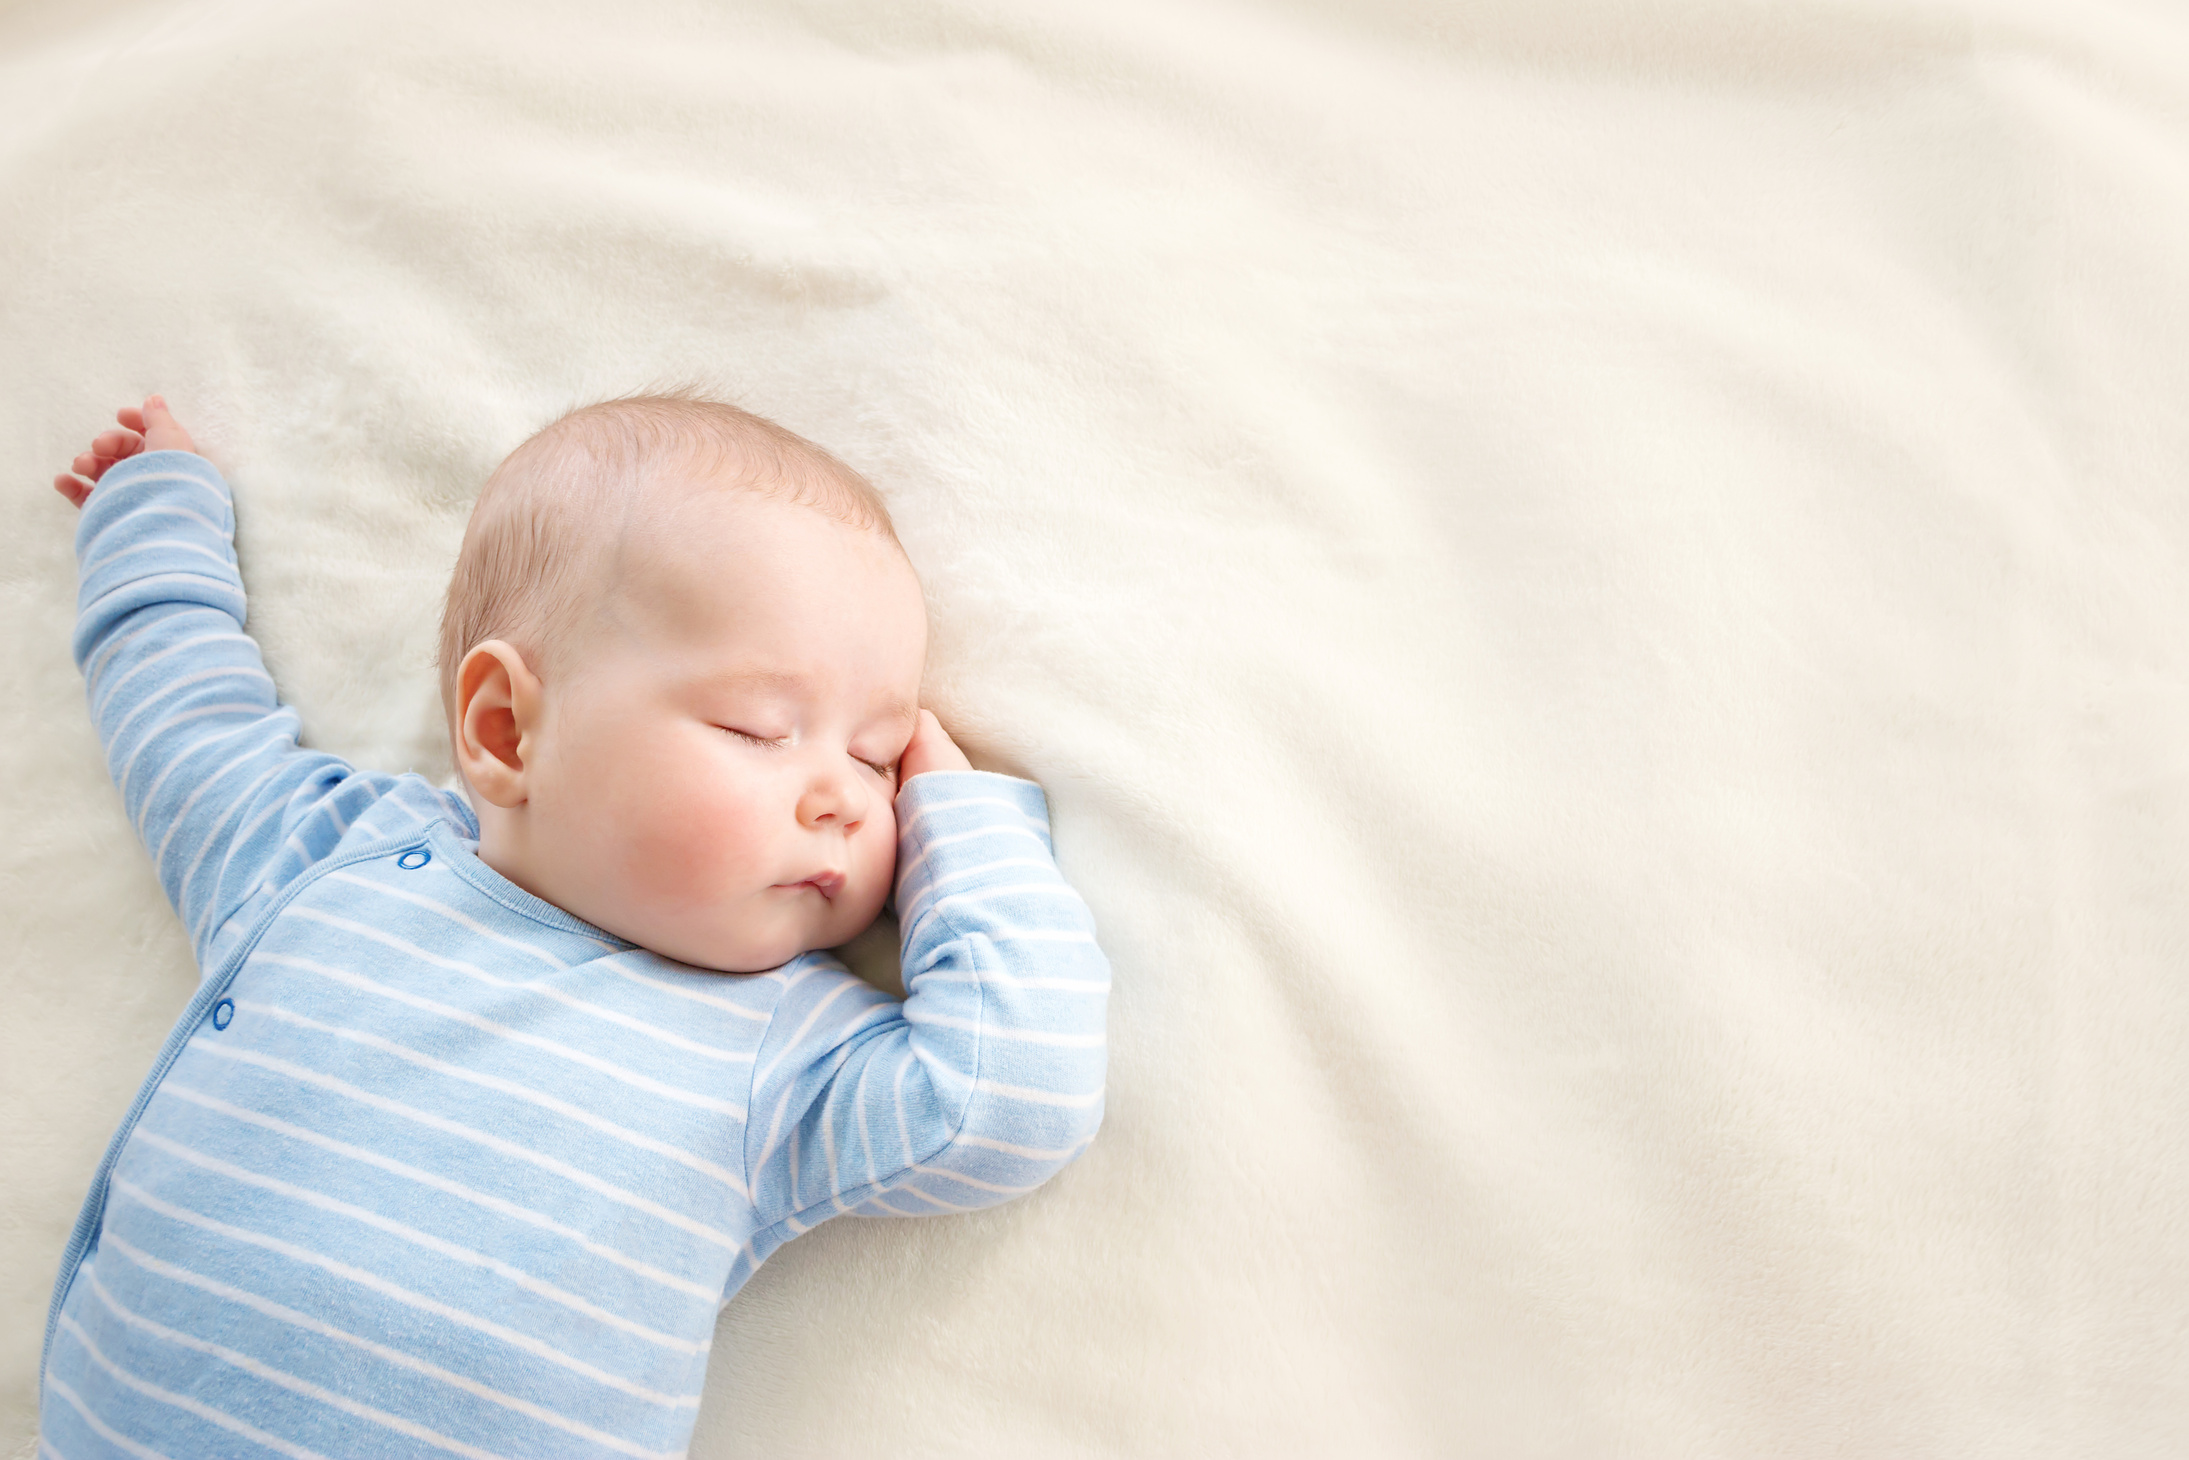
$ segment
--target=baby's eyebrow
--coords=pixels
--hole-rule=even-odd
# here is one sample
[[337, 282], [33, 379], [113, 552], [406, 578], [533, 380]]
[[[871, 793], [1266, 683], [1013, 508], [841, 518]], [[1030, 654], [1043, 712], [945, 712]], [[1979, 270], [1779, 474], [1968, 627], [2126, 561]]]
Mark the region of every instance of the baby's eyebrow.
[[754, 668], [716, 670], [700, 676], [700, 682], [704, 687], [724, 690], [745, 689], [759, 689], [792, 692], [805, 688], [805, 681], [800, 675], [787, 671]]

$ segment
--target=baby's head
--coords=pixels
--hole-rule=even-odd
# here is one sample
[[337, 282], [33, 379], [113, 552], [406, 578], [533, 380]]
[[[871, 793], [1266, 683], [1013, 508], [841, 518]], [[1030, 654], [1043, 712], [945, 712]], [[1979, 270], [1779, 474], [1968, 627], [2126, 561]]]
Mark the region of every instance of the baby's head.
[[887, 897], [894, 869], [896, 764], [914, 732], [927, 631], [921, 590], [874, 488], [826, 451], [772, 423], [727, 405], [681, 396], [643, 396], [574, 410], [521, 445], [493, 474], [478, 499], [450, 586], [440, 645], [442, 691], [456, 758], [481, 824], [480, 858], [521, 888], [616, 935], [687, 964], [737, 973], [773, 968], [802, 951], [841, 944], [869, 925]]

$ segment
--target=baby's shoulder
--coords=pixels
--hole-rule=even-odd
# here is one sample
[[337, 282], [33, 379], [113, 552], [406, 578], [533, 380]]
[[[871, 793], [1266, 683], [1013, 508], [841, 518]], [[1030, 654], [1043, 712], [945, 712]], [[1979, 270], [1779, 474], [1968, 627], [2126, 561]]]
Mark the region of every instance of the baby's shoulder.
[[391, 774], [351, 770], [349, 780], [359, 783], [350, 796], [358, 808], [357, 816], [341, 833], [340, 841], [353, 845], [427, 832], [435, 824], [446, 823], [458, 838], [476, 840], [479, 828], [469, 804], [459, 791], [435, 785], [418, 773]]
[[264, 861], [262, 874], [212, 938], [200, 969], [207, 974], [222, 965], [231, 949], [248, 940], [294, 888], [359, 850], [401, 840], [426, 838], [439, 825], [458, 838], [476, 838], [476, 822], [462, 797], [413, 773], [395, 774], [361, 771], [330, 755], [289, 799], [280, 816], [260, 834], [278, 845]]

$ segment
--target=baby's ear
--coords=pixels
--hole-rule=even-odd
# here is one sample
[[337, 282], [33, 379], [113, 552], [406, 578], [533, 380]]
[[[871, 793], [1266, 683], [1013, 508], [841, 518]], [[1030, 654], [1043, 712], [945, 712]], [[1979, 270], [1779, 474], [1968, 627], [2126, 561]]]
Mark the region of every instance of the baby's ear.
[[459, 768], [476, 795], [506, 810], [527, 800], [526, 757], [539, 716], [540, 684], [517, 649], [502, 640], [490, 640], [471, 649], [460, 663], [457, 681], [455, 753]]

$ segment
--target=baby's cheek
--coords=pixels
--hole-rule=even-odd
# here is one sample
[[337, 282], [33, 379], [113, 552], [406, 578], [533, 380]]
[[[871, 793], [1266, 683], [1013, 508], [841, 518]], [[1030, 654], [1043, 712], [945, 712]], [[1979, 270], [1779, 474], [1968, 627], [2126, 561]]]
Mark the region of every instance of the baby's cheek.
[[859, 840], [856, 854], [861, 882], [871, 893], [861, 910], [857, 932], [870, 921], [893, 891], [896, 856], [896, 834], [893, 819], [886, 814], [871, 824]]
[[754, 875], [749, 852], [736, 835], [737, 808], [701, 788], [686, 786], [680, 795], [653, 788], [629, 799], [617, 820], [623, 873], [649, 903], [665, 910], [687, 910], [716, 902]]

